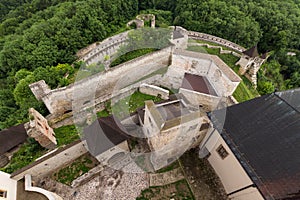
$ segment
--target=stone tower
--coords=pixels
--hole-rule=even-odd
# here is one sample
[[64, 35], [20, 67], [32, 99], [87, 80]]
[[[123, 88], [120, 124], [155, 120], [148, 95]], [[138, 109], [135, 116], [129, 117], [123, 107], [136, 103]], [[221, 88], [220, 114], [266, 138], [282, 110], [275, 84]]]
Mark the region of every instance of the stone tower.
[[29, 108], [29, 113], [30, 121], [24, 125], [27, 133], [28, 135], [38, 141], [40, 145], [48, 149], [52, 149], [56, 147], [57, 143], [53, 129], [49, 126], [47, 120], [37, 111], [33, 108]]
[[129, 27], [131, 25], [135, 23], [136, 24], [136, 28], [143, 28], [145, 23], [144, 21], [146, 20], [146, 21], [150, 20], [150, 26], [151, 28], [155, 28], [155, 15], [151, 14], [141, 14], [137, 16], [136, 15], [136, 19], [132, 20], [131, 21], [127, 23], [127, 27]]
[[197, 142], [204, 137], [205, 133], [201, 132], [200, 128], [204, 120], [204, 114], [195, 107], [191, 107], [182, 99], [176, 99], [154, 105], [154, 101], [145, 101], [145, 108], [143, 116], [143, 131], [148, 141], [148, 144], [152, 153], [150, 159], [155, 171], [171, 163], [177, 159], [187, 150], [193, 146], [193, 144]]
[[267, 53], [266, 53], [261, 56], [259, 54], [256, 46], [253, 47], [243, 52], [243, 54], [240, 59], [240, 60], [235, 64], [240, 66], [239, 70], [239, 74], [241, 75], [245, 75], [246, 78], [249, 79], [256, 89], [257, 85], [257, 73], [263, 63], [267, 60], [268, 56]]

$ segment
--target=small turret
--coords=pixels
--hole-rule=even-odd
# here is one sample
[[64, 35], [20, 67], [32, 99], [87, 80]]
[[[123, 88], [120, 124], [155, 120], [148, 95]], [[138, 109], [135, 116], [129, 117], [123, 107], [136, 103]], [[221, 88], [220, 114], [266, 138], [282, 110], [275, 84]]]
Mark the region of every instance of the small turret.
[[235, 64], [240, 66], [238, 74], [243, 75], [248, 79], [249, 79], [256, 89], [257, 85], [257, 73], [263, 63], [267, 60], [269, 54], [265, 53], [260, 56], [257, 49], [257, 46], [253, 46], [253, 47], [243, 52], [243, 54], [240, 59], [240, 60]]

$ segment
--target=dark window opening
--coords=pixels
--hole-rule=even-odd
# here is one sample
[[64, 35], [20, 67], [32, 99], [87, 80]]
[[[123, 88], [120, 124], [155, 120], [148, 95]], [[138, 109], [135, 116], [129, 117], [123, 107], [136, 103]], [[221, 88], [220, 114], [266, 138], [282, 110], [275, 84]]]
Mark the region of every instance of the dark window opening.
[[201, 125], [200, 130], [201, 131], [209, 128], [210, 126], [210, 124], [209, 123], [205, 123]]
[[37, 123], [41, 128], [42, 126], [38, 121]]
[[225, 159], [229, 154], [223, 146], [224, 145], [220, 145], [217, 149], [216, 151], [218, 152], [219, 156], [223, 159]]
[[0, 197], [5, 198], [7, 198], [7, 191], [1, 190], [0, 191]]
[[71, 113], [73, 111], [71, 110], [66, 110], [64, 113], [64, 114]]
[[85, 105], [91, 102], [92, 101], [87, 100], [89, 101], [86, 101], [82, 104]]

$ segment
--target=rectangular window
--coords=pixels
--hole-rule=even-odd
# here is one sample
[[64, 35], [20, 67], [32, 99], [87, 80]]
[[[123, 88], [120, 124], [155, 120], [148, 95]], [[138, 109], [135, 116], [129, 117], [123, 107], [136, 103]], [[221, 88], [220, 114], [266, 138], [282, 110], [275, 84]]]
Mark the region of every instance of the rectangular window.
[[225, 159], [229, 154], [226, 150], [221, 144], [217, 149], [216, 151], [218, 152], [219, 156], [223, 159]]
[[0, 190], [0, 197], [5, 198], [7, 198], [7, 191], [4, 190]]
[[205, 123], [201, 125], [200, 130], [201, 131], [209, 128], [210, 126], [210, 124], [209, 123]]

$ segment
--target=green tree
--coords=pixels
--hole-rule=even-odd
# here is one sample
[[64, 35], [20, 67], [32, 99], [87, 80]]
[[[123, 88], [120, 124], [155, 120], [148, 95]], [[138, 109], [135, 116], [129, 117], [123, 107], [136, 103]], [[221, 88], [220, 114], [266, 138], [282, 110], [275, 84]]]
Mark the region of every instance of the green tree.
[[268, 94], [269, 94], [275, 91], [275, 88], [272, 82], [264, 81], [259, 81], [258, 84], [258, 90], [261, 95]]

